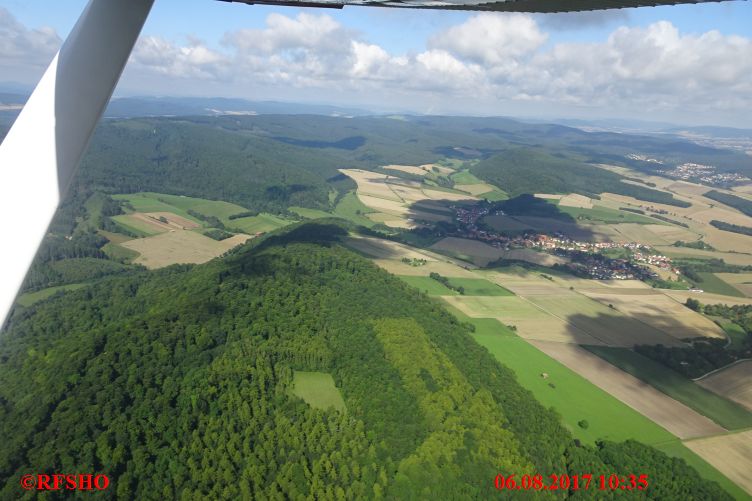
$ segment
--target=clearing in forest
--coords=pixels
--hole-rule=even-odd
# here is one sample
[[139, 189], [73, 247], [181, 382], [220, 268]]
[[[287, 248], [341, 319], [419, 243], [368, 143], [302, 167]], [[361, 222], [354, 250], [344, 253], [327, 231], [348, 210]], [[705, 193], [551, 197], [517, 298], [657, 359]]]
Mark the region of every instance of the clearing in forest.
[[336, 386], [330, 373], [299, 371], [294, 371], [292, 387], [292, 393], [302, 399], [312, 407], [325, 410], [331, 408], [341, 411], [346, 411], [346, 406], [339, 390]]

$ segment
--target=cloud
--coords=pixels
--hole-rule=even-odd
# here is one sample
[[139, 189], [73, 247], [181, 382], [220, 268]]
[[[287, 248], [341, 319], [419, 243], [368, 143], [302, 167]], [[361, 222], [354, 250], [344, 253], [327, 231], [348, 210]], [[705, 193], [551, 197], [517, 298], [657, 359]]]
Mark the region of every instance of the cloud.
[[35, 67], [43, 67], [49, 64], [62, 43], [61, 39], [53, 29], [48, 27], [43, 27], [35, 29], [30, 29], [22, 25], [7, 9], [0, 7], [0, 68], [19, 65]]
[[[136, 45], [125, 77], [132, 88], [142, 82], [143, 92], [162, 82], [162, 92], [183, 89], [206, 95], [242, 95], [250, 89], [267, 89], [266, 96], [314, 94], [318, 100], [335, 100], [344, 95], [372, 101], [412, 103], [416, 108], [435, 106], [445, 112], [462, 112], [466, 104], [491, 112], [504, 112], [515, 103], [572, 109], [631, 110], [647, 113], [679, 112], [699, 116], [727, 109], [730, 115], [752, 106], [752, 39], [715, 32], [683, 34], [671, 22], [663, 21], [644, 27], [620, 26], [599, 42], [558, 42], [543, 29], [550, 24], [537, 16], [518, 14], [476, 14], [427, 38], [425, 48], [396, 54], [328, 15], [301, 13], [295, 16], [270, 13], [263, 28], [227, 32], [220, 40], [208, 42], [193, 38], [178, 42], [157, 36], [143, 36]], [[0, 61], [15, 57], [48, 59], [59, 43], [59, 37], [48, 29], [30, 30], [20, 25], [7, 11], [0, 9]], [[599, 19], [619, 19], [610, 12], [602, 16], [582, 16], [561, 22], [594, 23]]]
[[429, 47], [436, 49], [441, 49], [474, 62], [491, 66], [501, 64], [510, 59], [526, 55], [538, 49], [547, 40], [547, 35], [540, 31], [537, 24], [530, 16], [521, 14], [498, 15], [490, 14], [480, 14], [472, 17], [462, 24], [452, 27], [432, 37], [429, 42]]

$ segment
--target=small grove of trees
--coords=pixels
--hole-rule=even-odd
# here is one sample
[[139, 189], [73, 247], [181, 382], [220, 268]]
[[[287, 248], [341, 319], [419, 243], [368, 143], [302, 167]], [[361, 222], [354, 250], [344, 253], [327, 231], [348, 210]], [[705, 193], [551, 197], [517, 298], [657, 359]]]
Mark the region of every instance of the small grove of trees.
[[433, 279], [437, 281], [446, 287], [457, 292], [461, 295], [464, 295], [465, 291], [464, 286], [456, 286], [451, 283], [448, 278], [441, 275], [435, 272], [431, 272], [429, 276]]

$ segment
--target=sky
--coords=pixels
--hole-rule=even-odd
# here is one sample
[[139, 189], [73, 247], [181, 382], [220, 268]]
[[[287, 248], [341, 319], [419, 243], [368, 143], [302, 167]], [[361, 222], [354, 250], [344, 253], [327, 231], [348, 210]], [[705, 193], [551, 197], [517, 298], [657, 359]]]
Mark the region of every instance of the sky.
[[[378, 111], [558, 118], [627, 118], [664, 121], [690, 125], [711, 124], [752, 128], [752, 2], [741, 1], [665, 7], [614, 10], [591, 13], [537, 15], [349, 7], [340, 10], [242, 5], [206, 0], [157, 0], [117, 89], [117, 96], [150, 95], [225, 97], [356, 106]], [[34, 85], [87, 3], [80, 0], [0, 0], [0, 81]]]

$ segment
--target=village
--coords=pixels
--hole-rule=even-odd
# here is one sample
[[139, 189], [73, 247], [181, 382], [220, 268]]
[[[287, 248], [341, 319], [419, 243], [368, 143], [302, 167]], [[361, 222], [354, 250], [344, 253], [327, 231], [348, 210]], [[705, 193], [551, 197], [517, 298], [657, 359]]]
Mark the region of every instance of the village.
[[[576, 275], [599, 280], [627, 280], [631, 279], [646, 280], [658, 278], [658, 274], [649, 267], [654, 267], [680, 275], [680, 271], [674, 266], [670, 257], [657, 253], [648, 245], [635, 242], [624, 243], [580, 241], [573, 239], [559, 231], [548, 234], [530, 230], [517, 235], [512, 235], [496, 232], [482, 223], [482, 219], [491, 213], [491, 207], [483, 204], [474, 205], [453, 205], [456, 215], [456, 230], [450, 236], [481, 241], [496, 248], [505, 250], [527, 248], [567, 258], [570, 263], [564, 266]], [[611, 251], [625, 249], [624, 257], [613, 258], [606, 255]], [[503, 211], [495, 210], [493, 215], [504, 215]]]

